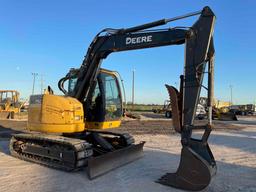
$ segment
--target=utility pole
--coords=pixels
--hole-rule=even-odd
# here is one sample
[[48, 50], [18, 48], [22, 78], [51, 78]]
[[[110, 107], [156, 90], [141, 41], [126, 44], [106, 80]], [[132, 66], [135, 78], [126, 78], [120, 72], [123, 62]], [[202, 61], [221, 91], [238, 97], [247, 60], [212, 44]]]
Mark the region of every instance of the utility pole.
[[230, 85], [230, 97], [231, 101], [230, 99], [230, 105], [234, 104], [233, 103], [233, 95], [232, 91], [233, 85]]
[[36, 73], [32, 72], [33, 80], [32, 93], [33, 96], [34, 94], [35, 80], [36, 76], [38, 76], [38, 73]]
[[43, 94], [43, 74], [41, 74], [41, 94]]
[[132, 110], [134, 110], [134, 93], [135, 79], [135, 69], [133, 69], [132, 72]]

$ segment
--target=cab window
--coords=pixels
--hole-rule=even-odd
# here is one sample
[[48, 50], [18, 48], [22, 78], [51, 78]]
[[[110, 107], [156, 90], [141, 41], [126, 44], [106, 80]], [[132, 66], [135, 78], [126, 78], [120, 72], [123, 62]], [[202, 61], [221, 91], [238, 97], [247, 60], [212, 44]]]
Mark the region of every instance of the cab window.
[[122, 115], [122, 108], [121, 97], [119, 87], [116, 79], [114, 76], [107, 74], [102, 74], [103, 78], [105, 94], [105, 104], [106, 116], [105, 114], [106, 119], [116, 119], [121, 117]]

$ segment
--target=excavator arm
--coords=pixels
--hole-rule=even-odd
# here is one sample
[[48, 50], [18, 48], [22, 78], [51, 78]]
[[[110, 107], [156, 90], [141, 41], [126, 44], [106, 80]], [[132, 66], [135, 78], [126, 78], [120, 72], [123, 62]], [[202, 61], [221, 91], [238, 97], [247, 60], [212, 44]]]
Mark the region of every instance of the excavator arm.
[[[63, 82], [71, 76], [71, 74], [60, 80], [59, 87], [66, 95], [74, 97], [83, 103], [87, 98], [92, 85], [97, 79], [101, 63], [110, 53], [124, 51], [164, 46], [185, 44], [185, 56], [184, 73], [181, 77], [181, 81], [180, 92], [171, 86], [166, 85], [170, 98], [173, 111], [173, 123], [175, 130], [181, 134], [181, 139], [182, 147], [180, 164], [176, 173], [168, 173], [158, 180], [159, 183], [187, 190], [200, 190], [206, 187], [210, 182], [211, 178], [216, 172], [216, 164], [207, 141], [211, 131], [212, 122], [211, 113], [213, 93], [213, 78], [214, 56], [213, 33], [215, 19], [215, 15], [209, 7], [205, 7], [202, 11], [192, 13], [178, 17], [169, 19], [165, 19], [126, 29], [105, 29], [96, 36], [89, 47], [80, 69], [76, 70], [77, 82], [72, 92], [66, 92], [63, 88]], [[202, 84], [206, 66], [208, 66], [208, 94], [209, 120], [207, 125], [203, 126], [194, 126], [194, 119]], [[196, 15], [200, 15], [198, 20], [190, 27], [176, 27], [165, 29], [152, 29], [152, 28], [163, 25], [176, 20]], [[193, 129], [203, 129], [204, 133], [201, 139], [192, 138], [192, 133]]]

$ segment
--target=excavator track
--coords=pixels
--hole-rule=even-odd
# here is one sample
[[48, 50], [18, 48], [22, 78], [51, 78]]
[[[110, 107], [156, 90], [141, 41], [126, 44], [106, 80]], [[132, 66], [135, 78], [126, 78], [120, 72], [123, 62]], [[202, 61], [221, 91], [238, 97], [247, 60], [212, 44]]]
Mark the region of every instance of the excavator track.
[[92, 148], [90, 144], [83, 140], [64, 137], [55, 135], [35, 134], [16, 134], [11, 138], [10, 145], [10, 151], [11, 155], [18, 158], [23, 160], [32, 162], [43, 165], [49, 167], [66, 171], [70, 171], [77, 170], [87, 165], [88, 158], [92, 156], [93, 152]]
[[[52, 168], [65, 171], [75, 171], [85, 167], [87, 167], [87, 172], [90, 179], [100, 176], [114, 169], [131, 162], [143, 156], [143, 146], [145, 142], [142, 142], [138, 144], [134, 144], [134, 138], [128, 134], [121, 134], [109, 132], [94, 132], [93, 137], [97, 143], [93, 143], [90, 139], [87, 140], [81, 136], [75, 135], [79, 138], [74, 138], [65, 136], [51, 135], [36, 133], [38, 134], [17, 134], [12, 136], [10, 143], [10, 151], [11, 155], [20, 159], [46, 166]], [[108, 137], [97, 137], [98, 133], [108, 135]], [[114, 148], [108, 150], [108, 145], [104, 146], [107, 142]], [[114, 139], [110, 139], [109, 135]]]

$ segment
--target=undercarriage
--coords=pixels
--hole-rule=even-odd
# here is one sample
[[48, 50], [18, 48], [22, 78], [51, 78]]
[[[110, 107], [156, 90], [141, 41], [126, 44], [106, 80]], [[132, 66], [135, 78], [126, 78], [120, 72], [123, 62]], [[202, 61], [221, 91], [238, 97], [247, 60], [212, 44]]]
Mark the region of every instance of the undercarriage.
[[89, 131], [91, 132], [87, 132], [72, 134], [65, 134], [63, 136], [37, 133], [33, 134], [18, 134], [13, 136], [10, 142], [10, 151], [12, 155], [20, 159], [40, 164], [49, 167], [66, 171], [75, 171], [87, 167], [89, 178], [94, 178], [107, 172], [137, 159], [142, 156], [142, 151], [144, 143], [145, 142], [135, 145], [133, 137], [128, 134], [120, 134], [108, 132]]

